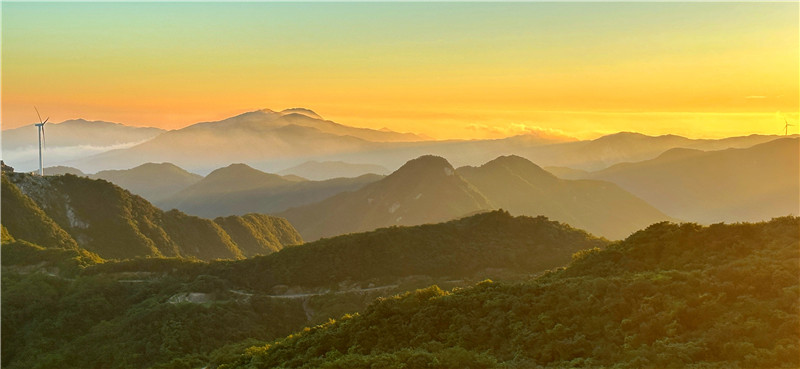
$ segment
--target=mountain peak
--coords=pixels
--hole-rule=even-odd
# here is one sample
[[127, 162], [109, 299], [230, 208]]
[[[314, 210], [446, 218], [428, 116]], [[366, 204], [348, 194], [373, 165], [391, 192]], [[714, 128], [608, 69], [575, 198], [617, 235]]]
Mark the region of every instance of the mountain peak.
[[242, 163], [234, 163], [225, 167], [219, 168], [215, 170], [208, 174], [207, 178], [224, 175], [234, 175], [257, 174], [265, 174], [267, 173], [258, 170], [246, 164]]
[[443, 157], [431, 155], [425, 155], [411, 160], [406, 163], [390, 176], [399, 175], [426, 175], [440, 173], [446, 176], [451, 176], [455, 174], [455, 171], [452, 165], [445, 159]]
[[297, 108], [292, 108], [286, 109], [280, 112], [280, 114], [284, 115], [293, 114], [298, 114], [306, 116], [311, 118], [323, 120], [323, 118], [312, 110], [306, 108], [296, 107]]
[[501, 156], [481, 166], [486, 168], [501, 167], [507, 168], [514, 172], [526, 173], [528, 175], [535, 175], [541, 178], [556, 179], [556, 177], [551, 173], [545, 170], [536, 164], [525, 158], [515, 155], [510, 155], [506, 156]]

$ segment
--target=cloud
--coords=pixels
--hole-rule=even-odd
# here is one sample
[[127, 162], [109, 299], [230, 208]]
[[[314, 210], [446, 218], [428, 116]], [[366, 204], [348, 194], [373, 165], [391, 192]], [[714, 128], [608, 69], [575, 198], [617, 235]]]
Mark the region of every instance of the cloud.
[[496, 138], [514, 136], [525, 135], [551, 139], [573, 140], [574, 138], [568, 135], [562, 130], [526, 124], [527, 123], [509, 123], [504, 126], [496, 125], [491, 126], [484, 124], [469, 124], [466, 128], [470, 130], [490, 135]]
[[[46, 147], [43, 154], [44, 166], [63, 165], [72, 160], [79, 159], [111, 150], [129, 148], [148, 140], [131, 142], [107, 146], [81, 145], [73, 146], [62, 146]], [[14, 167], [18, 171], [30, 171], [38, 169], [38, 146], [27, 146], [18, 149], [8, 150], [3, 150], [2, 153], [3, 160], [8, 164]]]

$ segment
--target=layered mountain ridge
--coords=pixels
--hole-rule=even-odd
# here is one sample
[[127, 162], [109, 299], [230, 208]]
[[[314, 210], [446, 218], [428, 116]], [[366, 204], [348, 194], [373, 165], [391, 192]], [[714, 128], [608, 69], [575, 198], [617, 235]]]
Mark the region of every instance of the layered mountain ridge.
[[[270, 216], [257, 214], [214, 221], [184, 214], [176, 210], [165, 212], [153, 206], [144, 199], [108, 182], [70, 175], [41, 177], [18, 173], [3, 174], [3, 225], [13, 237], [45, 246], [62, 248], [79, 246], [106, 259], [123, 259], [139, 257], [189, 257], [207, 260], [221, 258], [241, 258], [258, 254], [267, 254], [284, 247], [302, 243], [302, 238], [286, 220]], [[240, 228], [246, 228], [249, 232], [242, 232]]]

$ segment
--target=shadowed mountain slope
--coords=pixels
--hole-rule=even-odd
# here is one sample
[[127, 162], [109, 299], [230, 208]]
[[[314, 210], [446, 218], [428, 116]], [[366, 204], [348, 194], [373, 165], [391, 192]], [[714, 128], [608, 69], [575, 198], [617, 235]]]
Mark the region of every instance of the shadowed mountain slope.
[[452, 166], [444, 158], [432, 156], [424, 156], [410, 161], [389, 176], [353, 192], [342, 193], [317, 203], [287, 210], [279, 215], [287, 218], [308, 241], [345, 233], [358, 232], [394, 225], [414, 225], [446, 221], [472, 213], [492, 209], [490, 202], [472, 186], [457, 174]]
[[381, 176], [370, 174], [354, 178], [339, 178], [322, 181], [307, 181], [292, 175], [281, 176], [260, 171], [243, 164], [235, 164], [216, 170], [195, 184], [172, 196], [156, 203], [160, 207], [166, 209], [175, 208], [190, 214], [206, 217], [212, 217], [253, 213], [276, 213], [292, 207], [301, 206], [325, 199], [341, 192], [356, 190], [365, 185], [379, 180]]
[[311, 180], [321, 180], [344, 177], [348, 178], [353, 177], [357, 177], [366, 174], [374, 174], [385, 175], [391, 172], [383, 166], [372, 164], [356, 164], [339, 161], [326, 161], [322, 162], [316, 161], [309, 161], [281, 171], [278, 173], [283, 175], [292, 174]]
[[653, 205], [667, 214], [678, 218], [705, 223], [766, 220], [778, 216], [800, 214], [800, 138], [785, 138], [743, 149], [732, 149], [706, 152], [698, 150], [674, 149], [666, 152], [654, 159], [635, 163], [620, 164], [590, 174], [591, 178], [606, 180], [615, 183]]
[[266, 290], [280, 284], [310, 287], [334, 285], [341, 281], [363, 281], [374, 280], [380, 283], [393, 283], [400, 278], [417, 275], [460, 279], [503, 269], [507, 273], [528, 274], [567, 264], [572, 254], [579, 250], [605, 246], [608, 242], [581, 231], [543, 217], [513, 217], [505, 211], [492, 211], [444, 223], [404, 227], [383, 228], [370, 232], [346, 235], [320, 240], [284, 250], [278, 253], [234, 263], [237, 267], [221, 267], [228, 271], [219, 276], [254, 289]]
[[314, 204], [290, 209], [280, 214], [289, 220], [307, 240], [395, 225], [412, 225], [444, 221], [488, 209], [504, 208], [516, 215], [543, 215], [578, 227], [582, 227], [597, 235], [617, 239], [625, 237], [634, 231], [652, 223], [671, 219], [646, 203], [610, 182], [587, 180], [572, 181], [559, 179], [527, 160], [516, 156], [498, 158], [480, 167], [463, 167], [456, 170], [442, 157], [423, 156], [408, 163], [387, 177], [353, 192], [343, 193]]
[[595, 234], [615, 239], [625, 238], [633, 232], [646, 226], [669, 218], [645, 202], [610, 182], [587, 180], [561, 180], [526, 159], [516, 156], [507, 156], [495, 159], [479, 167], [462, 167], [456, 171], [496, 205], [518, 215], [543, 215]]
[[164, 199], [176, 193], [201, 180], [203, 177], [185, 170], [170, 163], [146, 163], [134, 168], [123, 170], [111, 170], [101, 171], [89, 176], [90, 178], [103, 179], [113, 183], [143, 197], [151, 202], [156, 202]]

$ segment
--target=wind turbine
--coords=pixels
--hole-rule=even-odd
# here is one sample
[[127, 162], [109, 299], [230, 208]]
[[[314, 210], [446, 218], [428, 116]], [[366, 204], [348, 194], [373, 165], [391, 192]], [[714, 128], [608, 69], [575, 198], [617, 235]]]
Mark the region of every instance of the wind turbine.
[[43, 177], [43, 162], [42, 155], [43, 143], [46, 142], [45, 137], [44, 126], [49, 119], [49, 117], [42, 121], [41, 117], [36, 107], [34, 107], [37, 113], [40, 123], [36, 123], [35, 126], [37, 127], [39, 138], [39, 175]]
[[784, 128], [785, 132], [785, 136], [788, 136], [788, 127], [793, 126], [794, 126], [793, 124], [789, 124], [786, 118], [784, 117], [785, 124]]

